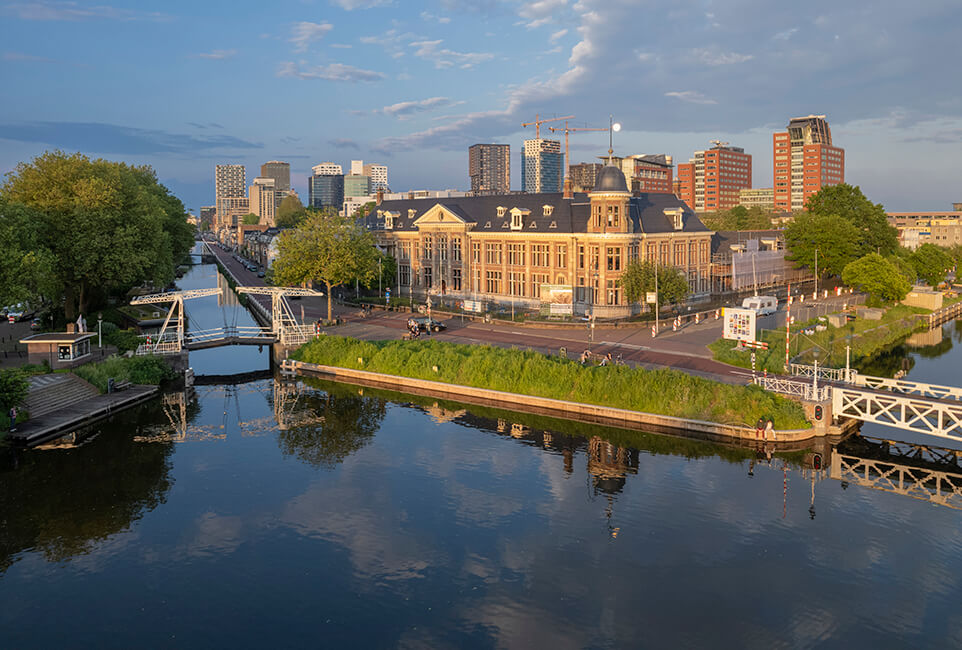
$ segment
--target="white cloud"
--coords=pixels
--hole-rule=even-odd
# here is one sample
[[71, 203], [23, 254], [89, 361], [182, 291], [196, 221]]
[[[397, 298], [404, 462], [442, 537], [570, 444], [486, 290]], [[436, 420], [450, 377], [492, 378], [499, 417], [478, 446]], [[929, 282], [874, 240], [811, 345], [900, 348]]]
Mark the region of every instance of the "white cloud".
[[296, 52], [302, 52], [306, 51], [310, 43], [321, 38], [331, 31], [333, 26], [328, 23], [299, 22], [292, 25], [291, 34], [289, 41], [294, 44], [294, 48]]
[[533, 29], [557, 20], [560, 14], [567, 6], [567, 0], [537, 0], [533, 2], [523, 2], [519, 7], [517, 12], [519, 16], [528, 21], [525, 26], [529, 29]]
[[450, 17], [445, 16], [441, 16], [430, 13], [426, 11], [422, 11], [420, 15], [422, 21], [435, 21], [441, 24], [447, 24], [451, 22]]
[[307, 80], [312, 79], [331, 81], [358, 82], [363, 81], [377, 81], [385, 78], [385, 74], [375, 71], [361, 69], [347, 64], [335, 63], [319, 66], [301, 66], [293, 62], [282, 62], [276, 76], [283, 77], [294, 77]]
[[380, 111], [381, 113], [402, 119], [413, 114], [427, 111], [439, 108], [453, 106], [464, 102], [454, 102], [448, 98], [444, 97], [434, 97], [415, 101], [405, 101], [383, 107]]
[[792, 28], [778, 32], [772, 37], [775, 40], [787, 40], [799, 30], [796, 26]]
[[717, 104], [717, 101], [706, 97], [700, 92], [688, 90], [690, 91], [674, 91], [663, 93], [667, 97], [673, 97], [685, 102], [699, 104]]
[[695, 49], [692, 53], [695, 59], [702, 63], [713, 66], [738, 64], [754, 59], [753, 55], [730, 52], [720, 52], [709, 49]]
[[366, 9], [379, 6], [384, 6], [392, 4], [392, 0], [332, 0], [332, 3], [347, 11], [351, 11], [359, 9]]
[[432, 61], [438, 69], [451, 67], [457, 65], [464, 69], [470, 68], [477, 64], [494, 58], [493, 53], [473, 53], [459, 52], [439, 47], [443, 40], [435, 40], [431, 41], [419, 41], [410, 43], [411, 47], [416, 48], [414, 54], [420, 58]]
[[16, 2], [5, 5], [4, 9], [23, 20], [50, 21], [75, 21], [99, 19], [109, 19], [130, 21], [135, 20], [144, 20], [165, 21], [170, 20], [170, 16], [156, 12], [142, 13], [105, 5], [84, 6], [72, 1], [42, 0], [35, 0], [27, 2]]
[[195, 55], [197, 58], [201, 58], [215, 60], [221, 60], [233, 57], [238, 52], [234, 49], [224, 50], [217, 49], [207, 53], [199, 53]]
[[562, 29], [553, 33], [549, 38], [549, 42], [554, 43], [559, 39], [566, 35], [568, 33], [568, 29]]

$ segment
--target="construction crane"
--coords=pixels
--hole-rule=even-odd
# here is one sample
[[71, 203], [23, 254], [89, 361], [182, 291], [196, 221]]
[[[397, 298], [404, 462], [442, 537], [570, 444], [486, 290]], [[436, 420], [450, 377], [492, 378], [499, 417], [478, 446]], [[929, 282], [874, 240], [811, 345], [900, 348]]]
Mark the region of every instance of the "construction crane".
[[539, 114], [536, 114], [536, 120], [532, 122], [522, 123], [521, 127], [526, 127], [530, 125], [535, 125], [536, 129], [536, 139], [540, 139], [540, 125], [546, 122], [557, 121], [570, 119], [574, 119], [575, 116], [568, 116], [545, 119], [540, 119]]
[[570, 178], [570, 169], [569, 138], [569, 133], [577, 131], [607, 131], [610, 129], [604, 128], [599, 128], [577, 127], [569, 128], [567, 120], [565, 120], [565, 125], [563, 129], [559, 127], [546, 127], [553, 133], [563, 130], [565, 138], [565, 158], [563, 163], [563, 167], [565, 171], [565, 179]]

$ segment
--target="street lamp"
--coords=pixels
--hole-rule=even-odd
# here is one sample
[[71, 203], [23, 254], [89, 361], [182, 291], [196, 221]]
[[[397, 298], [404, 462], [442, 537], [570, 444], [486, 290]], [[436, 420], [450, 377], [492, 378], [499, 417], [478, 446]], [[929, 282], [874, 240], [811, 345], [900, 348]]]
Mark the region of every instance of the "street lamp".
[[98, 314], [98, 348], [102, 348], [102, 312]]

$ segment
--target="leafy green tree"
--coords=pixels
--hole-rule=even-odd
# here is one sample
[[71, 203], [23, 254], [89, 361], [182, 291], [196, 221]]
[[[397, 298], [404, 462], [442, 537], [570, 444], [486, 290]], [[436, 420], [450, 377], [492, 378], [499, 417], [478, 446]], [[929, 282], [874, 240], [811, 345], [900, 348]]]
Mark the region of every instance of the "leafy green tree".
[[366, 217], [375, 206], [376, 202], [372, 201], [364, 204], [358, 207], [354, 212], [352, 216], [356, 219]]
[[728, 210], [707, 213], [700, 215], [702, 221], [710, 230], [722, 231], [745, 230], [766, 230], [772, 227], [770, 212], [759, 207], [755, 206], [748, 208], [744, 206], [736, 206]]
[[33, 210], [23, 205], [10, 203], [0, 196], [0, 265], [0, 305], [9, 305], [31, 301], [40, 296], [56, 293], [56, 282], [54, 278], [53, 259], [48, 249], [41, 243], [39, 233], [40, 220], [39, 215]]
[[306, 215], [306, 211], [297, 194], [290, 194], [282, 200], [277, 209], [275, 215], [275, 222], [278, 227], [283, 228], [293, 228]]
[[[636, 260], [631, 260], [625, 268], [619, 283], [623, 290], [626, 300], [631, 303], [643, 301], [647, 292], [654, 292], [656, 287], [655, 278], [655, 265], [651, 262]], [[686, 278], [679, 270], [673, 267], [658, 267], [657, 272], [658, 281], [657, 285], [659, 305], [663, 305], [682, 302], [689, 295], [689, 286]]]
[[15, 406], [19, 406], [27, 397], [29, 386], [28, 379], [17, 369], [2, 369], [0, 372], [0, 409], [2, 409], [2, 415], [5, 420], [10, 409]]
[[908, 281], [910, 285], [915, 283], [917, 279], [917, 273], [914, 267], [907, 258], [897, 253], [886, 257], [886, 260], [892, 264]]
[[182, 203], [157, 181], [153, 169], [102, 160], [91, 160], [79, 153], [70, 155], [56, 151], [42, 154], [29, 163], [20, 163], [0, 189], [0, 193], [8, 202], [24, 204], [37, 214], [38, 246], [49, 251], [53, 262], [53, 281], [48, 284], [59, 288], [51, 297], [56, 305], [63, 302], [66, 320], [74, 320], [78, 310], [87, 314], [93, 301], [108, 291], [122, 293], [145, 280], [161, 287], [173, 279], [176, 265], [188, 251], [193, 242], [192, 230]]
[[311, 212], [296, 228], [282, 232], [278, 239], [278, 255], [274, 262], [274, 282], [279, 285], [299, 285], [311, 282], [323, 282], [327, 288], [328, 306], [328, 320], [332, 319], [332, 300], [331, 295], [333, 288], [357, 280], [367, 284], [372, 277], [376, 279], [378, 253], [374, 236], [352, 219], [340, 216], [333, 210]]
[[911, 254], [909, 261], [915, 270], [918, 277], [934, 288], [945, 280], [946, 273], [954, 264], [952, 257], [943, 249], [931, 243], [927, 243], [922, 245]]
[[848, 221], [834, 216], [808, 213], [798, 215], [785, 231], [786, 244], [790, 254], [789, 258], [797, 267], [804, 266], [814, 270], [817, 249], [819, 272], [839, 275], [847, 264], [857, 259], [858, 243], [860, 231]]
[[841, 274], [842, 280], [848, 285], [868, 293], [876, 304], [881, 301], [902, 300], [911, 288], [910, 283], [896, 266], [877, 253], [870, 253], [846, 265]]
[[251, 213], [247, 213], [249, 214], [243, 216], [242, 221], [243, 225], [256, 225], [260, 223], [260, 218], [258, 215]]
[[882, 255], [890, 255], [898, 249], [898, 236], [896, 228], [889, 224], [887, 215], [883, 206], [869, 201], [862, 193], [859, 187], [843, 183], [837, 185], [824, 187], [809, 198], [806, 207], [809, 213], [813, 215], [839, 217], [847, 221], [859, 230], [859, 236], [856, 242], [855, 257], [861, 257], [870, 252], [876, 252]]
[[[380, 269], [380, 284], [381, 288], [393, 286], [397, 279], [397, 263], [394, 257], [378, 251], [377, 254], [380, 261], [379, 267]], [[378, 288], [378, 275], [376, 272], [373, 278], [365, 284], [366, 289]], [[375, 262], [375, 268], [378, 268], [378, 260], [376, 257]]]

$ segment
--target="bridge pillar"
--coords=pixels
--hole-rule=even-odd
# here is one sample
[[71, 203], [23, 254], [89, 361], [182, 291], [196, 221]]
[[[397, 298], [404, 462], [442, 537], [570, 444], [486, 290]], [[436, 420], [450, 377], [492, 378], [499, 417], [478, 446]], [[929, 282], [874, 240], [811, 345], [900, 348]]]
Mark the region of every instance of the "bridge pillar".
[[833, 425], [832, 404], [832, 399], [821, 401], [800, 400], [806, 416], [813, 424], [814, 431], [816, 436], [821, 437], [832, 435], [836, 435], [841, 432], [839, 428]]

